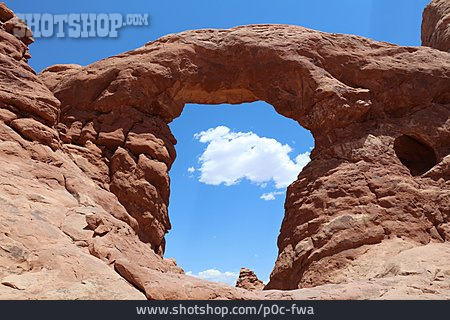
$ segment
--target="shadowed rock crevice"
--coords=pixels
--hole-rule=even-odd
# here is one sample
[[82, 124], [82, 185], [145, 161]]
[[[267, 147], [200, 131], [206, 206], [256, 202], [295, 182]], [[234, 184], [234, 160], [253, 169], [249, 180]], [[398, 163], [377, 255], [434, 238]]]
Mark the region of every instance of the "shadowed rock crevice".
[[405, 135], [403, 135], [395, 139], [394, 144], [394, 149], [396, 154], [399, 159], [410, 171], [413, 176], [417, 176], [423, 174], [432, 168], [437, 163], [435, 154], [433, 149], [425, 144], [412, 137]]

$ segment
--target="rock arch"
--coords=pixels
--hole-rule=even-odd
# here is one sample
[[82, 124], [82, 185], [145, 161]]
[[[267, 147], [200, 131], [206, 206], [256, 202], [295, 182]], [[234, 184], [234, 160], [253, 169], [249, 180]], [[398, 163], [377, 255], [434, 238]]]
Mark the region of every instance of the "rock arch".
[[[167, 209], [169, 189], [168, 171], [175, 157], [175, 139], [166, 125], [180, 114], [185, 103], [232, 104], [262, 100], [274, 106], [277, 112], [296, 121], [313, 133], [316, 143], [311, 162], [288, 189], [285, 206], [286, 211], [278, 242], [279, 254], [268, 288], [289, 289], [326, 283], [337, 274], [345, 280], [345, 267], [372, 245], [389, 248], [390, 240], [397, 237], [420, 243], [427, 243], [431, 240], [444, 241], [450, 239], [449, 189], [446, 180], [448, 173], [450, 97], [450, 60], [447, 53], [427, 48], [401, 47], [353, 36], [322, 33], [299, 27], [280, 25], [256, 25], [223, 30], [197, 30], [164, 37], [141, 48], [86, 66], [54, 66], [43, 71], [40, 76], [61, 103], [61, 115], [56, 127], [65, 145], [78, 145], [90, 148], [91, 154], [68, 148], [68, 152], [88, 160], [85, 172], [104, 188], [114, 193], [130, 215], [127, 222], [136, 230], [142, 241], [151, 244], [154, 251], [162, 256], [164, 249], [164, 234], [171, 228]], [[439, 165], [426, 176], [412, 177], [395, 155], [394, 139], [410, 131], [432, 142]], [[431, 191], [424, 194], [423, 187]]]

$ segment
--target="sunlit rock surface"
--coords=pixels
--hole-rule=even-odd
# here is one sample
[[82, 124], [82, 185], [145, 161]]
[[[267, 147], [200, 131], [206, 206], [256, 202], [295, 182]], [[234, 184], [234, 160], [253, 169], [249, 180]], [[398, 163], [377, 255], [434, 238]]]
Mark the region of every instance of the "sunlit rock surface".
[[[12, 35], [7, 22], [17, 18], [4, 6], [0, 6], [0, 57], [0, 299], [335, 299], [450, 298], [450, 184], [450, 53], [426, 47], [402, 47], [349, 35], [329, 34], [294, 26], [278, 25], [256, 25], [223, 30], [197, 30], [164, 37], [143, 47], [87, 66], [59, 65], [48, 68], [38, 75], [28, 66], [30, 37], [18, 38]], [[164, 259], [164, 236], [171, 227], [168, 209], [170, 186], [168, 172], [175, 158], [175, 139], [167, 125], [181, 113], [185, 103], [244, 103], [259, 100], [267, 101], [281, 114], [294, 120], [314, 134], [315, 144], [311, 161], [288, 188], [285, 206], [286, 210], [278, 241], [279, 255], [265, 291], [249, 291], [186, 276], [173, 259]], [[434, 1], [432, 5], [445, 7], [448, 2]]]

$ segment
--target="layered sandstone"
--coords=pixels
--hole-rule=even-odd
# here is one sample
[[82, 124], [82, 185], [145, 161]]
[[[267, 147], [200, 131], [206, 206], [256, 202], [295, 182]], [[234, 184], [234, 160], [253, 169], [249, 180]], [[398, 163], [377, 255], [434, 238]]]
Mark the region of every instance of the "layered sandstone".
[[116, 260], [124, 264], [133, 260], [136, 267], [141, 265], [156, 271], [180, 273], [181, 269], [175, 266], [173, 261], [161, 259], [145, 244], [139, 240], [131, 226], [138, 225], [113, 194], [101, 188], [83, 172], [83, 167], [72, 149], [96, 156], [101, 151], [95, 148], [83, 147], [63, 145], [57, 126], [61, 104], [39, 79], [27, 63], [29, 56], [27, 44], [31, 40], [14, 34], [16, 30], [7, 27], [10, 20], [19, 21], [3, 3], [0, 7], [0, 18], [3, 23], [0, 28], [0, 58], [1, 62], [0, 79], [0, 239], [0, 298], [97, 299], [138, 299], [146, 297], [122, 277], [114, 268]]
[[260, 280], [258, 278], [255, 273], [251, 270], [247, 268], [241, 268], [240, 271], [238, 279], [236, 283], [236, 288], [241, 288], [252, 291], [257, 290], [262, 290], [264, 287], [264, 283]]
[[450, 52], [450, 0], [434, 0], [429, 4], [428, 4], [423, 13], [422, 30], [422, 45], [432, 47], [444, 51]]
[[[14, 36], [6, 23], [0, 27], [0, 222], [0, 298], [209, 299], [309, 299], [446, 298], [450, 297], [450, 155], [450, 54], [426, 47], [402, 47], [348, 35], [328, 34], [299, 27], [282, 25], [256, 25], [223, 30], [197, 30], [164, 37], [143, 47], [87, 66], [59, 65], [48, 68], [37, 76], [27, 63], [29, 37]], [[281, 114], [294, 120], [311, 131], [315, 139], [312, 160], [287, 191], [284, 218], [278, 241], [279, 255], [266, 289], [298, 289], [291, 291], [268, 290], [252, 291], [212, 283], [186, 276], [173, 260], [163, 258], [165, 243], [164, 236], [171, 228], [168, 210], [170, 191], [169, 170], [175, 158], [175, 139], [167, 125], [181, 113], [185, 103], [244, 103], [258, 100], [269, 102]], [[5, 22], [16, 18], [2, 5], [0, 18]]]
[[[164, 194], [167, 184], [152, 183], [146, 178], [137, 181], [133, 176], [143, 157], [154, 160], [147, 165], [167, 177], [173, 155], [174, 140], [166, 125], [180, 114], [185, 103], [238, 103], [262, 100], [272, 104], [279, 113], [295, 120], [313, 133], [316, 142], [311, 162], [287, 190], [286, 212], [278, 242], [280, 253], [267, 288], [288, 289], [334, 282], [333, 274], [375, 244], [384, 245], [384, 240], [402, 238], [420, 244], [449, 240], [449, 189], [447, 179], [449, 146], [450, 54], [427, 48], [402, 47], [351, 36], [326, 34], [298, 27], [277, 25], [261, 25], [234, 28], [229, 30], [206, 30], [187, 32], [162, 38], [139, 49], [95, 63], [61, 79], [52, 91], [62, 104], [61, 129], [66, 143], [72, 144], [86, 127], [95, 131], [87, 141], [105, 149], [105, 164], [109, 166], [110, 189], [139, 223], [138, 232], [160, 255], [164, 233], [168, 231], [167, 197], [151, 198], [153, 187]], [[159, 130], [148, 126], [139, 132], [141, 143], [157, 141], [163, 154], [155, 154], [155, 148], [132, 150], [129, 139], [136, 136], [135, 128], [151, 120], [160, 124]], [[414, 152], [424, 149], [422, 158], [429, 156], [428, 167], [416, 168]], [[128, 178], [119, 180], [114, 179], [117, 163], [124, 163]], [[148, 195], [149, 200], [131, 198], [137, 192]], [[104, 118], [109, 120], [97, 125], [90, 125]], [[152, 211], [148, 216], [142, 208]]]

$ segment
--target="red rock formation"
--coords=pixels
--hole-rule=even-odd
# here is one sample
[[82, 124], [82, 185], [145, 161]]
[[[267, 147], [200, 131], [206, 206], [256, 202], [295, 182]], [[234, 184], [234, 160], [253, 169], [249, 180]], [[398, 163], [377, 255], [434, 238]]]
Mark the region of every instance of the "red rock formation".
[[[29, 37], [13, 36], [7, 22], [0, 27], [0, 222], [0, 298], [87, 298], [214, 299], [397, 298], [413, 297], [430, 298], [450, 298], [448, 273], [450, 226], [450, 54], [426, 47], [402, 47], [347, 35], [327, 34], [299, 27], [280, 25], [260, 25], [221, 30], [198, 30], [164, 37], [141, 48], [82, 67], [73, 65], [49, 67], [37, 77], [27, 63]], [[311, 287], [290, 292], [271, 290], [252, 292], [185, 276], [172, 260], [163, 258], [165, 233], [170, 229], [168, 206], [170, 192], [168, 172], [175, 158], [175, 139], [166, 125], [180, 114], [185, 103], [241, 103], [262, 100], [273, 105], [280, 114], [293, 119], [313, 133], [316, 143], [311, 162], [288, 189], [285, 203], [286, 211], [278, 241], [279, 256], [266, 289], [292, 289]], [[14, 18], [6, 7], [0, 5], [0, 17], [4, 23]]]
[[[143, 148], [134, 151], [127, 147], [133, 124], [139, 122], [159, 121], [161, 129], [143, 128], [141, 133], [149, 136], [140, 141], [153, 141], [156, 136], [163, 154], [145, 154], [156, 161], [146, 166], [166, 176], [173, 157], [173, 138], [165, 125], [180, 114], [184, 103], [238, 103], [261, 100], [271, 103], [279, 113], [295, 120], [313, 133], [316, 143], [311, 162], [287, 191], [286, 212], [278, 242], [280, 252], [268, 288], [287, 289], [333, 282], [328, 274], [346, 266], [350, 251], [356, 258], [367, 245], [380, 244], [383, 240], [399, 237], [421, 243], [449, 240], [449, 189], [445, 178], [446, 170], [438, 169], [448, 161], [449, 148], [450, 59], [449, 54], [426, 48], [400, 47], [352, 36], [332, 35], [292, 26], [262, 25], [223, 30], [194, 31], [165, 37], [134, 51], [103, 60], [62, 79], [52, 90], [63, 106], [61, 122], [70, 134], [101, 117], [112, 119], [95, 126], [99, 138], [91, 141], [109, 152], [109, 166], [113, 177], [116, 170], [115, 157], [126, 163], [125, 172], [131, 177], [139, 164]], [[139, 223], [141, 239], [150, 242], [158, 254], [169, 226], [166, 206], [168, 198], [155, 196], [168, 185], [152, 183], [142, 174], [138, 177], [112, 181], [111, 190]], [[405, 139], [423, 147], [431, 161], [418, 176], [413, 166], [415, 146], [401, 144]], [[143, 208], [147, 208], [152, 212], [139, 218]], [[148, 197], [133, 198], [136, 191]], [[102, 135], [111, 137], [106, 144]]]
[[444, 51], [450, 52], [450, 4], [449, 0], [432, 0], [425, 9], [423, 13], [422, 30], [422, 45], [432, 47]]
[[241, 267], [240, 272], [236, 285], [237, 288], [241, 288], [252, 291], [257, 290], [263, 290], [264, 286], [264, 283], [260, 280], [258, 278], [255, 273], [251, 270], [247, 268], [242, 268]]
[[0, 298], [83, 299], [141, 299], [146, 297], [113, 269], [117, 260], [124, 264], [132, 260], [135, 267], [150, 268], [156, 272], [171, 272], [175, 274], [182, 272], [172, 261], [162, 259], [153, 252], [150, 246], [140, 241], [133, 229], [139, 225], [117, 201], [117, 197], [91, 180], [96, 172], [104, 172], [103, 162], [89, 162], [86, 158], [93, 160], [101, 156], [101, 150], [92, 144], [85, 146], [64, 144], [57, 129], [61, 104], [40, 80], [26, 62], [29, 56], [27, 44], [31, 39], [13, 35], [15, 31], [6, 27], [9, 20], [19, 21], [2, 3], [0, 9], [0, 18], [4, 23], [0, 27], [0, 222]]

